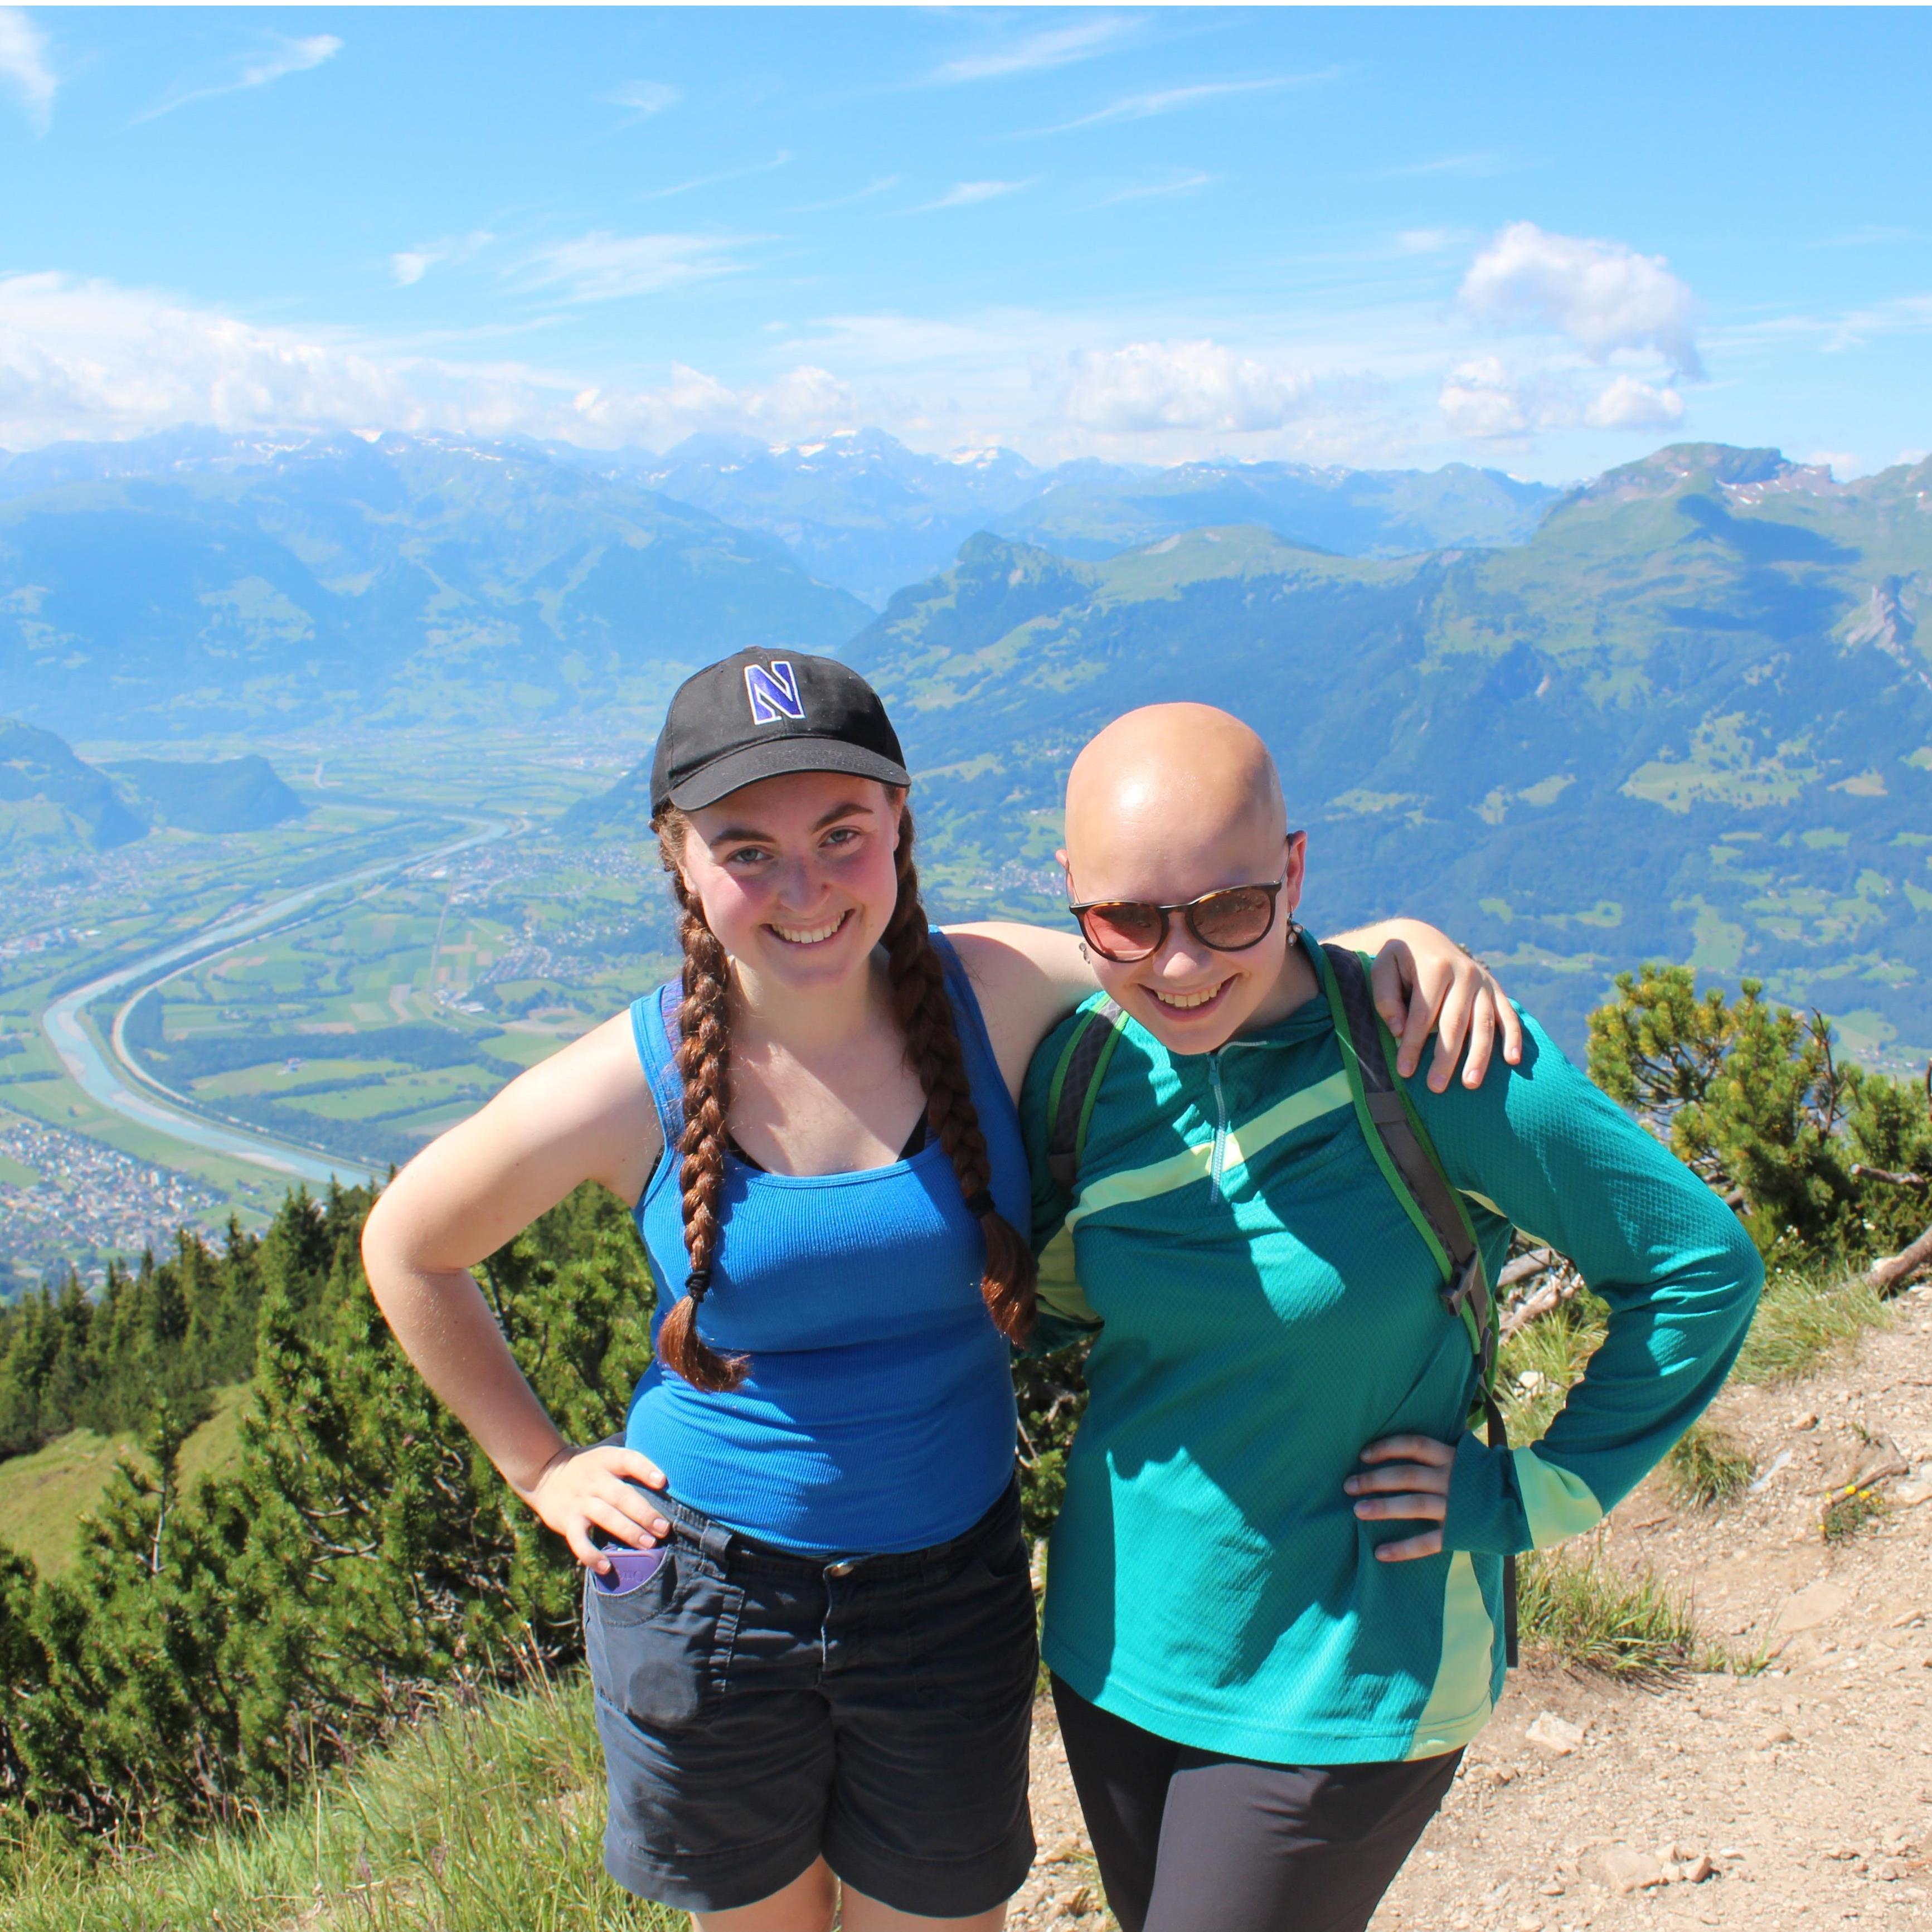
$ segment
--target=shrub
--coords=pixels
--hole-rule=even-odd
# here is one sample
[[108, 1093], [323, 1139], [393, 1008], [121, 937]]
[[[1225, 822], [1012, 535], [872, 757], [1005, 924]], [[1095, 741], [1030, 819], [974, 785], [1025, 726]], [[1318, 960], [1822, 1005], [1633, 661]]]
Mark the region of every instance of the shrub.
[[1589, 1016], [1588, 1072], [1604, 1091], [1634, 1110], [1674, 1150], [1738, 1208], [1767, 1258], [1832, 1264], [1901, 1249], [1925, 1226], [1932, 1191], [1932, 1120], [1924, 1094], [1835, 1058], [1829, 1022], [1817, 1011], [1803, 1015], [1765, 1000], [1760, 982], [1746, 980], [1735, 1003], [1715, 988], [1699, 998], [1693, 968], [1646, 964], [1639, 974], [1617, 976], [1618, 997]]
[[[439, 1685], [487, 1683], [576, 1654], [578, 1572], [566, 1550], [516, 1499], [399, 1352], [362, 1279], [358, 1248], [368, 1192], [334, 1190], [323, 1204], [292, 1196], [264, 1244], [254, 1390], [240, 1422], [241, 1454], [232, 1475], [202, 1478], [184, 1495], [176, 1466], [186, 1418], [165, 1404], [157, 1408], [145, 1459], [126, 1458], [112, 1478], [71, 1574], [46, 1581], [18, 1558], [0, 1562], [0, 1792], [100, 1832], [178, 1818], [234, 1817], [262, 1806], [416, 1714]], [[650, 1280], [623, 1207], [603, 1190], [586, 1186], [542, 1218], [480, 1270], [512, 1350], [559, 1426], [576, 1441], [595, 1440], [620, 1426], [630, 1387], [649, 1359]]]
[[1822, 1514], [1821, 1528], [1823, 1538], [1828, 1544], [1848, 1540], [1864, 1527], [1884, 1517], [1890, 1505], [1875, 1486], [1848, 1486], [1833, 1496], [1826, 1504]]

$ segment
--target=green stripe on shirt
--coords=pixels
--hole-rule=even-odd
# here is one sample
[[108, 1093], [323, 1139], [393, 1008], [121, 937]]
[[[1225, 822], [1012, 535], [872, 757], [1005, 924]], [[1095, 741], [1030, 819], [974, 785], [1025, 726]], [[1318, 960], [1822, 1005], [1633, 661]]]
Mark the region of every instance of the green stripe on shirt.
[[[1213, 1136], [1179, 1154], [1145, 1167], [1120, 1171], [1082, 1189], [1076, 1203], [1066, 1215], [1064, 1225], [1070, 1232], [1094, 1214], [1180, 1189], [1210, 1176], [1216, 1142]], [[1286, 1135], [1326, 1112], [1351, 1105], [1351, 1090], [1346, 1073], [1339, 1071], [1328, 1078], [1283, 1100], [1226, 1135], [1222, 1172], [1223, 1179]]]

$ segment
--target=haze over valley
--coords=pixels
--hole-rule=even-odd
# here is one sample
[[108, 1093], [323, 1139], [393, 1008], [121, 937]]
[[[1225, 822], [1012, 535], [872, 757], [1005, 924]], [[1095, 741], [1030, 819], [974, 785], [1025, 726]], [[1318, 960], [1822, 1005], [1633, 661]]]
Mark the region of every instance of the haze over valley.
[[[442, 436], [224, 437], [200, 431], [32, 452], [0, 464], [0, 843], [14, 879], [0, 930], [0, 1093], [16, 1279], [50, 1262], [50, 1188], [79, 1201], [50, 1135], [94, 1134], [130, 1164], [89, 1252], [124, 1248], [145, 1199], [154, 1232], [231, 1202], [255, 1212], [293, 1177], [382, 1172], [531, 1061], [668, 970], [670, 934], [642, 777], [664, 698], [699, 662], [753, 642], [843, 654], [887, 694], [915, 767], [928, 891], [943, 913], [1060, 918], [1057, 799], [1071, 754], [1100, 722], [1134, 704], [1185, 695], [1227, 705], [1263, 731], [1311, 839], [1310, 915], [1331, 928], [1400, 908], [1437, 920], [1490, 959], [1572, 1052], [1614, 974], [1648, 958], [1690, 960], [1719, 982], [1760, 976], [1778, 998], [1830, 1013], [1848, 1050], [1904, 1068], [1929, 1051], [1923, 990], [1932, 972], [1932, 639], [1919, 622], [1932, 583], [1932, 463], [1845, 482], [1768, 451], [1680, 444], [1564, 493], [1484, 470], [1372, 472], [1276, 463], [1034, 466], [1005, 450], [927, 458], [873, 430], [801, 447], [698, 438], [661, 458]], [[88, 1094], [40, 1024], [56, 995], [112, 978], [76, 1016], [101, 1059]], [[908, 560], [925, 574], [880, 592]]]

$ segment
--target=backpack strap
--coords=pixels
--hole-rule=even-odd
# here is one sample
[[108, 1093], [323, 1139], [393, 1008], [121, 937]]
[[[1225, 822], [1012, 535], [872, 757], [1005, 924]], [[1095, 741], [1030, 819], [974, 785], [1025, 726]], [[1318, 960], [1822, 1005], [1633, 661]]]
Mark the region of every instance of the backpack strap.
[[1049, 1087], [1047, 1106], [1048, 1131], [1046, 1156], [1048, 1172], [1055, 1184], [1070, 1196], [1077, 1191], [1078, 1174], [1093, 1110], [1108, 1065], [1128, 1016], [1112, 1000], [1102, 994], [1083, 1006], [1058, 1060]]
[[[1324, 986], [1364, 1136], [1394, 1190], [1430, 1248], [1444, 1277], [1441, 1300], [1467, 1330], [1476, 1365], [1490, 1448], [1508, 1448], [1507, 1430], [1495, 1394], [1498, 1340], [1495, 1306], [1484, 1258], [1462, 1198], [1451, 1184], [1396, 1069], [1396, 1044], [1375, 1006], [1367, 964], [1361, 956], [1344, 946], [1322, 945]], [[1504, 1599], [1507, 1662], [1514, 1668], [1518, 1654], [1515, 1558], [1504, 1557]]]

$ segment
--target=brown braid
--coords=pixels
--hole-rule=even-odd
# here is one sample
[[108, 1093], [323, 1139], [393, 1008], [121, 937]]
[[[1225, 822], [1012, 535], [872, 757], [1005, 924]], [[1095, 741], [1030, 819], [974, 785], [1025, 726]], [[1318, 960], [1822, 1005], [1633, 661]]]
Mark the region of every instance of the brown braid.
[[[666, 1318], [658, 1334], [659, 1358], [694, 1386], [713, 1393], [738, 1387], [748, 1370], [746, 1358], [721, 1356], [698, 1336], [696, 1324], [718, 1240], [730, 1090], [728, 958], [678, 867], [688, 821], [669, 806], [656, 822], [662, 856], [682, 910], [679, 933], [685, 962], [676, 1062], [684, 1082], [681, 1180], [685, 1241], [691, 1264], [685, 1294]], [[987, 1252], [980, 1290], [994, 1324], [1010, 1340], [1022, 1340], [1034, 1321], [1036, 1270], [1030, 1246], [998, 1212], [991, 1195], [991, 1160], [974, 1106], [940, 959], [932, 943], [912, 858], [914, 827], [910, 809], [902, 809], [897, 855], [898, 899], [884, 934], [896, 1019], [906, 1040], [907, 1055], [926, 1096], [928, 1126], [950, 1157], [968, 1208], [980, 1222]]]
[[738, 1387], [747, 1372], [745, 1358], [722, 1356], [701, 1338], [697, 1329], [698, 1312], [708, 1289], [719, 1233], [730, 1089], [728, 958], [677, 868], [687, 824], [681, 814], [668, 807], [658, 822], [661, 854], [682, 910], [679, 930], [684, 963], [676, 1064], [682, 1078], [684, 1124], [679, 1144], [684, 1236], [690, 1264], [684, 1293], [660, 1328], [657, 1352], [664, 1363], [694, 1387], [714, 1394]]
[[998, 1213], [991, 1196], [991, 1160], [974, 1102], [940, 957], [931, 940], [912, 856], [915, 829], [910, 808], [902, 808], [896, 859], [898, 889], [895, 910], [884, 933], [896, 1017], [906, 1039], [908, 1057], [926, 1093], [928, 1126], [952, 1162], [967, 1204], [980, 1222], [987, 1252], [980, 1292], [995, 1324], [1010, 1340], [1022, 1341], [1033, 1325], [1036, 1310], [1036, 1265], [1028, 1242]]

